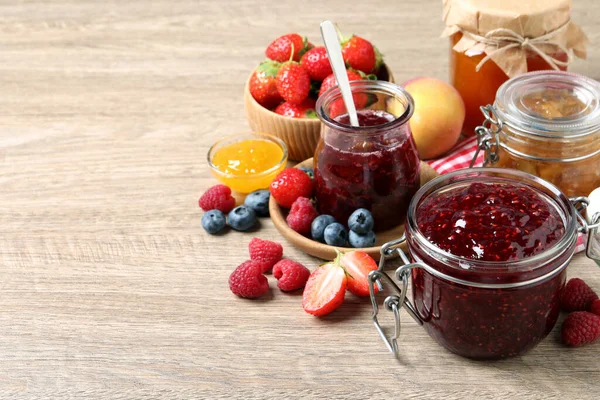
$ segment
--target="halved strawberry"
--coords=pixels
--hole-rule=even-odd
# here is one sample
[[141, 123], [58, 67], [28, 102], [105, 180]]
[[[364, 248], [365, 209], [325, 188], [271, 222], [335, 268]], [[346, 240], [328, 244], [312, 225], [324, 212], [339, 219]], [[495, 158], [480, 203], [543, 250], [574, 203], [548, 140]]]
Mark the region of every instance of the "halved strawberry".
[[[371, 271], [376, 270], [378, 266], [374, 259], [366, 253], [361, 251], [350, 251], [341, 255], [340, 259], [340, 263], [347, 273], [347, 287], [350, 292], [358, 296], [364, 297], [370, 295], [368, 275]], [[374, 288], [377, 292], [377, 287]]]
[[324, 264], [312, 272], [306, 284], [303, 294], [302, 306], [307, 313], [317, 316], [323, 316], [328, 314], [335, 310], [343, 303], [347, 285], [347, 279], [346, 272], [340, 267], [339, 256], [334, 261]]

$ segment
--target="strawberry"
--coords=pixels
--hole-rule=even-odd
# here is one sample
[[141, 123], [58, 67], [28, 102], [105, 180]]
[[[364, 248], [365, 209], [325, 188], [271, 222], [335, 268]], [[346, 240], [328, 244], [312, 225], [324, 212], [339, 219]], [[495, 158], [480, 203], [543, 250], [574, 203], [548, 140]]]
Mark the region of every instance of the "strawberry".
[[[319, 90], [319, 96], [320, 96], [331, 87], [337, 86], [337, 81], [334, 74], [332, 73], [324, 79], [321, 86]], [[362, 75], [358, 72], [351, 69], [347, 71], [348, 80], [351, 81], [357, 80], [361, 80], [365, 79], [365, 75]]]
[[307, 71], [299, 62], [290, 61], [283, 64], [276, 75], [276, 86], [279, 93], [286, 101], [296, 104], [300, 104], [308, 97], [311, 85], [310, 77]]
[[323, 316], [330, 313], [339, 307], [343, 303], [347, 284], [347, 277], [343, 268], [340, 267], [339, 256], [334, 261], [325, 264], [314, 270], [309, 277], [304, 290], [302, 305], [304, 310], [308, 313], [317, 316]]
[[284, 62], [289, 60], [300, 61], [302, 55], [313, 45], [308, 42], [306, 38], [295, 33], [291, 33], [279, 37], [269, 44], [265, 52], [266, 55], [269, 59], [280, 62]]
[[[359, 110], [369, 106], [377, 101], [377, 96], [374, 94], [361, 92], [363, 93], [353, 93], [353, 99], [356, 109]], [[347, 112], [343, 99], [340, 97], [332, 102], [329, 109], [329, 117], [334, 118]], [[319, 93], [320, 96], [331, 87], [337, 86], [337, 81], [334, 75], [332, 74], [325, 79], [322, 84]], [[347, 70], [348, 78], [350, 82], [360, 80], [371, 79], [372, 75], [368, 76], [359, 71]]]
[[304, 54], [300, 62], [307, 70], [312, 80], [322, 81], [333, 72], [331, 65], [328, 59], [326, 48], [322, 46], [319, 46], [311, 49]]
[[276, 107], [274, 111], [278, 114], [288, 117], [295, 118], [316, 118], [315, 105], [315, 100], [309, 97], [308, 97], [300, 104], [294, 104], [289, 102], [285, 102]]
[[311, 198], [314, 188], [314, 181], [302, 170], [294, 168], [287, 168], [280, 172], [270, 184], [270, 193], [280, 207], [290, 208], [295, 201], [300, 197]]
[[340, 260], [341, 266], [345, 269], [347, 276], [347, 287], [349, 291], [357, 296], [363, 297], [370, 295], [368, 275], [371, 271], [378, 269], [377, 264], [373, 258], [366, 253], [361, 251], [350, 251], [341, 255]]
[[277, 90], [276, 81], [276, 76], [281, 64], [273, 61], [263, 61], [252, 75], [249, 82], [249, 90], [254, 99], [262, 106], [269, 109], [273, 108], [283, 101], [283, 99]]
[[354, 35], [342, 43], [342, 55], [347, 67], [359, 70], [365, 73], [375, 73], [383, 61], [381, 55], [370, 42], [358, 36]]

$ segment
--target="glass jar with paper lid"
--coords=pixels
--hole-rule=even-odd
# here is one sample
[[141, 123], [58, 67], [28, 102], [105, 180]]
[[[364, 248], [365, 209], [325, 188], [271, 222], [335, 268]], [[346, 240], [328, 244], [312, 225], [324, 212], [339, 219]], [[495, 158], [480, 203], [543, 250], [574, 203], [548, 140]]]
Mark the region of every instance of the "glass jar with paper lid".
[[450, 80], [462, 96], [466, 107], [466, 115], [463, 133], [472, 136], [475, 128], [483, 122], [479, 107], [493, 102], [498, 88], [508, 79], [529, 71], [550, 70], [566, 70], [574, 54], [580, 58], [586, 58], [586, 45], [588, 41], [582, 30], [571, 21], [571, 0], [444, 0], [444, 19], [446, 26], [442, 36], [450, 38], [451, 45], [450, 58]]

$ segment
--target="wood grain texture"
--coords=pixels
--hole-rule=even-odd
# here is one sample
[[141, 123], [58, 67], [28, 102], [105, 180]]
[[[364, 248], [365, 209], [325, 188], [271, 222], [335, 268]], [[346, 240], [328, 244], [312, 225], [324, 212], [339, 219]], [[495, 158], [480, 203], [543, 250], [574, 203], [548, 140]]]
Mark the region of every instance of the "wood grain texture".
[[[253, 235], [234, 232], [211, 238], [202, 231], [197, 199], [202, 190], [214, 183], [204, 158], [211, 143], [226, 134], [248, 130], [244, 115], [243, 88], [249, 73], [262, 58], [265, 45], [276, 35], [298, 30], [318, 42], [318, 23], [326, 17], [337, 21], [346, 33], [356, 32], [376, 42], [399, 82], [423, 74], [447, 79], [447, 42], [441, 39], [441, 3], [435, 0], [373, 1], [367, 5], [342, 1], [188, 1], [152, 0], [120, 1], [0, 1], [0, 186], [0, 398], [9, 399], [341, 398], [474, 399], [583, 399], [596, 397], [600, 378], [600, 344], [573, 350], [558, 345], [557, 330], [527, 356], [491, 363], [467, 361], [443, 350], [403, 313], [400, 363], [388, 353], [371, 324], [369, 300], [350, 297], [337, 313], [318, 320], [302, 312], [299, 295], [281, 293], [270, 276], [271, 294], [258, 301], [239, 300], [228, 291], [227, 279], [232, 269], [247, 258], [245, 248]], [[587, 62], [576, 61], [572, 70], [599, 78], [600, 4], [593, 0], [576, 0], [573, 17], [587, 32], [592, 42]], [[578, 255], [570, 267], [570, 275], [580, 276], [600, 291], [600, 277], [594, 264]], [[284, 254], [314, 269], [318, 261], [287, 245]], [[268, 220], [262, 220], [259, 235], [265, 239], [283, 240]]]

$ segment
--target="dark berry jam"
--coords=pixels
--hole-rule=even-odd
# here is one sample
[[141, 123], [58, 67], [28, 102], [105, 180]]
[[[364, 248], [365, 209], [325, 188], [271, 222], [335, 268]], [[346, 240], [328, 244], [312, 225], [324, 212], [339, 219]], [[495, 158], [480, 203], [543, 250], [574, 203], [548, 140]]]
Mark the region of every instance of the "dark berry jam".
[[419, 208], [417, 222], [419, 229], [429, 241], [441, 249], [454, 255], [470, 259], [485, 261], [503, 261], [518, 260], [538, 254], [553, 245], [564, 235], [565, 227], [558, 210], [541, 194], [528, 187], [503, 184], [472, 183], [468, 186], [426, 198]]
[[[385, 124], [394, 120], [395, 118], [392, 114], [379, 110], [360, 110], [357, 114], [358, 118], [359, 126], [364, 127], [368, 127], [381, 125]], [[345, 114], [335, 118], [336, 121], [342, 124], [346, 125], [350, 125], [350, 119], [348, 114]]]
[[[432, 193], [417, 206], [415, 217], [418, 229], [425, 239], [441, 251], [433, 252], [415, 238], [414, 232], [407, 230], [410, 253], [414, 260], [421, 262], [450, 277], [470, 282], [471, 285], [453, 282], [418, 268], [412, 271], [413, 298], [415, 307], [429, 334], [446, 348], [462, 356], [478, 359], [502, 358], [523, 354], [542, 340], [554, 328], [559, 312], [558, 294], [565, 281], [566, 269], [562, 267], [568, 262], [574, 251], [575, 239], [570, 248], [554, 257], [547, 257], [548, 252], [565, 234], [565, 223], [561, 213], [551, 198], [537, 189], [514, 181], [514, 183], [474, 183]], [[551, 275], [541, 281], [524, 286], [507, 288], [494, 288], [489, 286], [523, 282], [546, 275]], [[448, 253], [458, 257], [450, 261], [444, 259]], [[531, 263], [521, 262], [531, 258]]]
[[[382, 110], [359, 110], [358, 115], [360, 127], [370, 127], [363, 132], [357, 131], [349, 133], [326, 127], [316, 151], [314, 160], [316, 187], [316, 197], [320, 213], [329, 214], [345, 225], [352, 212], [359, 208], [368, 208], [374, 216], [376, 231], [385, 230], [403, 223], [410, 200], [420, 186], [419, 157], [407, 123], [393, 124], [394, 116]], [[335, 118], [337, 122], [348, 125], [350, 120], [347, 114]]]

